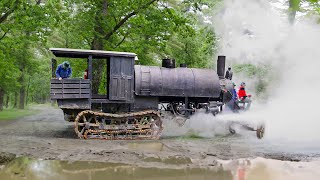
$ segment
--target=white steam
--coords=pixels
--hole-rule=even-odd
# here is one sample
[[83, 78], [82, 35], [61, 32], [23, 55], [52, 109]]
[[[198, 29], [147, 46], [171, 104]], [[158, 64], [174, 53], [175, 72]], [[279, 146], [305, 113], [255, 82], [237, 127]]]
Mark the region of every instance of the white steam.
[[228, 133], [227, 131], [228, 129], [225, 122], [213, 117], [212, 114], [198, 113], [197, 113], [183, 123], [179, 124], [179, 121], [175, 120], [172, 115], [168, 114], [165, 115], [164, 120], [164, 130], [163, 134], [168, 137], [169, 136], [194, 136], [192, 135], [203, 137], [213, 137], [217, 135], [217, 134], [221, 134], [224, 135]]
[[[199, 132], [201, 136], [211, 137], [221, 130], [225, 124], [219, 122], [233, 120], [261, 121], [265, 121], [266, 125], [266, 138], [270, 140], [299, 141], [299, 142], [320, 141], [320, 92], [320, 51], [319, 45], [320, 41], [320, 25], [313, 22], [307, 18], [299, 17], [297, 22], [293, 25], [289, 25], [287, 15], [285, 11], [287, 4], [282, 0], [226, 0], [221, 12], [216, 15], [212, 21], [216, 32], [220, 39], [220, 54], [227, 55], [227, 65], [231, 65], [237, 63], [249, 63], [257, 65], [262, 63], [271, 65], [277, 77], [277, 83], [271, 84], [268, 88], [270, 96], [266, 104], [259, 105], [255, 99], [253, 102], [253, 107], [248, 113], [219, 115], [215, 118], [204, 115], [198, 115], [192, 118], [186, 125], [187, 129], [181, 131], [181, 133], [191, 130]], [[234, 73], [235, 81], [238, 85], [240, 81], [246, 81], [250, 91], [255, 85], [253, 80], [246, 80]]]
[[[292, 26], [288, 24], [288, 19], [285, 12], [282, 12], [273, 5], [279, 6], [284, 1], [240, 0], [226, 0], [224, 10], [217, 15], [213, 22], [216, 32], [221, 38], [221, 54], [227, 55], [227, 61], [231, 60], [231, 63], [254, 63], [252, 64], [267, 63], [272, 65], [273, 69], [278, 71], [280, 83], [275, 84], [269, 87], [268, 91], [272, 94], [267, 105], [262, 105], [257, 109], [252, 109], [249, 117], [266, 121], [267, 125], [267, 138], [306, 141], [320, 140], [320, 110], [318, 109], [320, 101], [320, 95], [318, 91], [320, 88], [320, 51], [319, 47], [320, 37], [320, 25], [314, 23], [310, 20], [302, 18]], [[249, 84], [249, 86], [254, 86], [254, 84]], [[242, 116], [249, 116], [245, 114]]]

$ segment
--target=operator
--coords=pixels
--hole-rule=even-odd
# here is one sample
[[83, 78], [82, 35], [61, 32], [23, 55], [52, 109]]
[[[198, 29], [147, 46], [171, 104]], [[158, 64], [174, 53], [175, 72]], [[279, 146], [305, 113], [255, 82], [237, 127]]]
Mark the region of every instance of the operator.
[[233, 73], [231, 69], [231, 66], [229, 66], [227, 71], [226, 72], [225, 78], [231, 80], [232, 80]]
[[245, 88], [246, 85], [245, 82], [242, 82], [238, 91], [238, 96], [240, 100], [245, 100], [247, 96]]
[[[251, 95], [247, 94], [245, 88], [246, 85], [245, 82], [242, 82], [238, 92], [238, 95], [240, 102], [247, 104], [244, 107], [245, 110], [249, 109], [251, 105], [251, 98], [250, 100]], [[247, 98], [248, 97], [250, 98]]]
[[238, 112], [236, 111], [240, 109], [237, 103], [238, 97], [235, 87], [237, 86], [235, 85], [237, 84], [233, 83], [232, 95], [232, 99], [228, 104], [229, 108], [233, 111], [236, 112]]
[[67, 61], [65, 61], [61, 64], [59, 64], [56, 70], [56, 78], [58, 78], [60, 80], [67, 78], [71, 78], [70, 77], [72, 73], [72, 70], [70, 66], [70, 63]]
[[232, 98], [235, 102], [238, 98], [237, 93], [235, 88], [236, 86], [235, 82], [234, 84], [233, 82], [232, 96]]

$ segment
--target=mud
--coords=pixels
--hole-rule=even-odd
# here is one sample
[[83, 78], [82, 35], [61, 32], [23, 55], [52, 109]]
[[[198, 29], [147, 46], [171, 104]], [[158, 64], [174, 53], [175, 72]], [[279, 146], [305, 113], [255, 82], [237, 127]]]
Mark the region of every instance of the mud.
[[72, 123], [64, 122], [61, 110], [46, 106], [37, 106], [36, 108], [40, 111], [39, 114], [28, 117], [7, 123], [1, 124], [0, 131], [0, 154], [4, 155], [10, 153], [19, 157], [22, 156], [36, 159], [51, 160], [76, 161], [93, 161], [115, 163], [122, 163], [142, 167], [191, 168], [212, 167], [217, 165], [217, 160], [230, 160], [242, 158], [249, 158], [264, 157], [270, 159], [276, 159], [288, 161], [309, 161], [319, 157], [319, 149], [315, 149], [312, 153], [306, 153], [290, 149], [290, 153], [285, 145], [283, 149], [277, 148], [271, 143], [266, 140], [257, 140], [254, 134], [229, 135], [219, 136], [212, 138], [194, 138], [191, 136], [182, 136], [164, 135], [159, 141], [122, 141], [82, 140], [77, 138], [74, 132]]

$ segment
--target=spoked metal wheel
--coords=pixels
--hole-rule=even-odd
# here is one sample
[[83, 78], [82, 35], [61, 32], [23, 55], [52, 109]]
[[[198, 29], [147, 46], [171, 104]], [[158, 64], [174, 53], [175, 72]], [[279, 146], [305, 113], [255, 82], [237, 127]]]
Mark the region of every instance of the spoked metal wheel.
[[235, 134], [236, 132], [235, 128], [234, 127], [234, 126], [238, 126], [242, 129], [248, 131], [255, 131], [256, 133], [256, 135], [258, 139], [262, 139], [264, 135], [265, 129], [265, 125], [263, 124], [258, 125], [255, 129], [254, 125], [250, 125], [245, 123], [239, 122], [233, 122], [228, 125], [229, 132], [232, 134]]
[[75, 120], [75, 131], [79, 138], [87, 139], [85, 138], [87, 138], [86, 134], [87, 135], [86, 131], [90, 130], [94, 130], [97, 127], [99, 127], [99, 124], [95, 115], [94, 114], [86, 113], [81, 112], [77, 117]]

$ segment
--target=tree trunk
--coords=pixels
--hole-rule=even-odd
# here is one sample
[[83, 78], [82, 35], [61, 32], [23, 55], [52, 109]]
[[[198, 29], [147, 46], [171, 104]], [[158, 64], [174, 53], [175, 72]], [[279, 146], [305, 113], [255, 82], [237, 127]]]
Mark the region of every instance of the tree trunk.
[[[28, 67], [28, 56], [24, 56], [19, 62], [19, 69], [21, 73], [20, 78], [19, 76], [18, 81], [21, 86], [19, 91], [20, 95], [19, 102], [19, 109], [23, 109], [25, 108], [26, 92], [26, 83], [25, 81], [26, 71]], [[28, 51], [30, 42], [28, 40], [26, 41], [24, 43], [24, 53], [26, 54], [30, 53]], [[28, 39], [30, 38], [30, 32], [26, 30], [25, 35], [27, 38]]]
[[29, 77], [27, 88], [26, 95], [26, 105], [28, 105], [28, 98], [30, 85], [31, 77]]
[[[102, 25], [104, 20], [104, 18], [103, 17], [107, 15], [107, 10], [108, 4], [107, 0], [102, 0], [98, 3], [99, 9], [95, 16], [95, 25], [94, 29], [95, 33], [94, 38], [91, 45], [91, 49], [94, 50], [104, 50], [104, 41], [103, 37], [105, 33], [104, 28]], [[92, 80], [92, 94], [98, 94], [98, 93], [100, 82], [102, 78], [103, 66], [100, 65], [101, 61], [94, 60], [93, 63], [93, 70], [92, 75], [93, 73]]]
[[18, 100], [18, 95], [17, 90], [14, 94], [14, 104], [13, 108], [17, 108]]
[[8, 108], [9, 106], [9, 95], [8, 92], [6, 98], [5, 103], [5, 107]]
[[52, 76], [50, 77], [55, 78], [56, 78], [56, 74], [55, 74], [57, 67], [57, 60], [52, 58], [51, 61], [52, 65], [51, 63], [52, 67], [51, 68], [52, 72]]
[[20, 96], [19, 100], [19, 104], [18, 108], [20, 109], [24, 109], [25, 101], [25, 90], [24, 75], [24, 64], [23, 62], [20, 66], [21, 75], [18, 80], [18, 82], [19, 82], [21, 86], [19, 92], [20, 95], [19, 98]]
[[289, 14], [288, 16], [290, 24], [293, 24], [295, 21], [296, 16], [296, 12], [299, 10], [300, 6], [300, 4], [301, 0], [289, 0]]
[[4, 95], [5, 95], [4, 90], [3, 91], [0, 87], [0, 111], [4, 110], [3, 109]]
[[24, 109], [25, 107], [25, 97], [26, 91], [25, 93], [25, 88], [22, 86], [20, 89], [20, 98], [19, 105], [19, 109]]
[[[102, 80], [103, 65], [101, 65], [101, 61], [104, 61], [102, 60], [93, 60], [92, 67], [93, 65], [92, 79], [92, 94], [98, 94], [98, 92], [101, 80]], [[103, 42], [97, 37], [95, 37], [95, 38], [92, 45], [92, 49], [97, 50], [103, 50]]]

